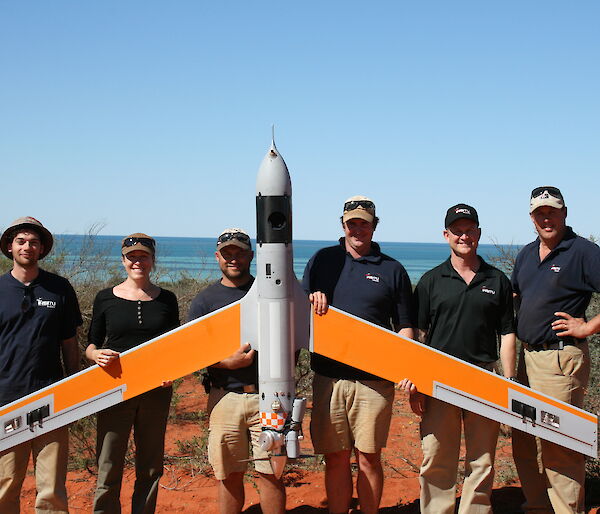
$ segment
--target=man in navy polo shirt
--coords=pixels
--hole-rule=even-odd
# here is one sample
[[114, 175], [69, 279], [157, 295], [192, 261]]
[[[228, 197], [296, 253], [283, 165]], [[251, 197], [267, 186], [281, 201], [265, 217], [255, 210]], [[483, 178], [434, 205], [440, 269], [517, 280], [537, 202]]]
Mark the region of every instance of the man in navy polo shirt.
[[[12, 270], [0, 277], [0, 405], [4, 405], [45, 387], [79, 370], [79, 349], [75, 331], [82, 321], [75, 292], [67, 280], [39, 268], [38, 262], [50, 252], [53, 242], [52, 234], [35, 218], [25, 217], [14, 221], [1, 237], [0, 248], [3, 254], [14, 262]], [[65, 484], [68, 454], [68, 426], [39, 436], [0, 453], [0, 510], [3, 514], [19, 512], [20, 492], [27, 469], [29, 456], [33, 455], [36, 478], [37, 495], [35, 504], [36, 512], [68, 512]]]
[[[313, 409], [311, 419], [311, 435], [315, 452], [324, 454], [326, 463], [325, 480], [329, 511], [333, 513], [348, 513], [353, 491], [351, 456], [354, 450], [358, 467], [357, 487], [361, 512], [368, 514], [377, 512], [383, 488], [383, 472], [381, 464], [381, 449], [385, 446], [391, 420], [394, 385], [390, 382], [317, 354], [311, 354], [311, 365], [315, 373], [313, 384]], [[400, 263], [381, 252], [378, 244], [371, 240], [378, 222], [374, 202], [363, 196], [354, 196], [345, 202], [341, 220], [344, 234], [338, 245], [320, 250], [310, 260], [304, 273], [303, 286], [308, 293], [316, 314], [323, 315], [330, 305], [385, 328], [399, 331], [404, 336], [413, 338], [410, 318], [411, 286], [407, 273]], [[364, 341], [366, 349], [369, 341]]]
[[[587, 322], [585, 312], [593, 293], [600, 291], [600, 247], [577, 235], [566, 224], [567, 209], [561, 190], [551, 186], [542, 186], [533, 190], [530, 199], [530, 216], [539, 237], [522, 249], [517, 257], [512, 277], [513, 289], [518, 303], [517, 322], [517, 334], [523, 345], [517, 377], [532, 388], [571, 404], [581, 407], [590, 372], [589, 352], [586, 337], [600, 331], [600, 314]], [[513, 452], [526, 500], [524, 507], [527, 512], [584, 512], [584, 495], [585, 463], [583, 455], [544, 440], [535, 440], [532, 436], [513, 429]]]
[[[420, 341], [448, 354], [491, 371], [495, 369], [500, 341], [500, 355], [504, 376], [514, 378], [516, 357], [512, 290], [509, 279], [499, 270], [491, 266], [478, 256], [477, 249], [481, 234], [477, 211], [467, 204], [458, 204], [449, 208], [446, 214], [444, 236], [450, 247], [450, 258], [422, 276], [415, 290], [418, 337]], [[457, 476], [462, 432], [466, 447], [464, 482], [460, 503], [459, 513], [492, 513], [491, 496], [494, 477], [494, 459], [500, 423], [417, 392], [411, 384], [404, 381], [400, 384], [410, 393], [410, 404], [414, 412], [421, 416], [421, 435], [423, 460], [420, 471], [420, 513], [443, 514], [455, 513]]]

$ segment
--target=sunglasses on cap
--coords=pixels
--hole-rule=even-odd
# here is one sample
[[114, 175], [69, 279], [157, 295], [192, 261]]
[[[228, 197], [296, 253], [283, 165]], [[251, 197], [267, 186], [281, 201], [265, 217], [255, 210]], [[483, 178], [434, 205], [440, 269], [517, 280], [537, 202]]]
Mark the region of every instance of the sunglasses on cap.
[[224, 243], [233, 239], [235, 239], [245, 244], [250, 245], [250, 239], [248, 235], [242, 233], [236, 232], [226, 232], [228, 233], [221, 234], [218, 238], [218, 244]]
[[531, 193], [531, 198], [535, 198], [541, 195], [546, 192], [552, 196], [563, 199], [562, 194], [558, 188], [551, 186], [542, 186], [534, 189]]
[[136, 237], [128, 237], [123, 241], [122, 246], [123, 248], [127, 247], [131, 247], [139, 243], [140, 244], [154, 251], [155, 246], [155, 242], [152, 238]]
[[375, 206], [372, 201], [364, 200], [355, 200], [344, 203], [344, 212], [354, 210], [358, 208], [369, 209], [374, 210]]

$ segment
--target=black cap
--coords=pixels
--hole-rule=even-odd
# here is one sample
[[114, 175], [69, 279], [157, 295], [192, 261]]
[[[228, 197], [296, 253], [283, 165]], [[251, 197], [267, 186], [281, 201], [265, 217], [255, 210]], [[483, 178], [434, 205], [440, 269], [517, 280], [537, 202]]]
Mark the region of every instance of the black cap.
[[456, 205], [449, 208], [446, 214], [445, 221], [445, 228], [449, 227], [452, 223], [459, 219], [467, 219], [475, 222], [479, 227], [479, 222], [478, 215], [476, 209], [464, 203], [461, 203]]

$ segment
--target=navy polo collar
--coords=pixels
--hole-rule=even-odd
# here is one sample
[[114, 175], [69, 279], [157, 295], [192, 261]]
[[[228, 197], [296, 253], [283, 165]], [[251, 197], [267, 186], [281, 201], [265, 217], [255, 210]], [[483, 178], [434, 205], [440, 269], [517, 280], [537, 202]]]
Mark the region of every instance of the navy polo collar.
[[[577, 237], [577, 235], [570, 226], [567, 226], [565, 234], [563, 238], [559, 243], [552, 251], [551, 253], [562, 250], [565, 250], [571, 247]], [[540, 245], [540, 240], [539, 235], [536, 241], [538, 250]]]
[[341, 237], [339, 240], [340, 245], [343, 249], [347, 256], [355, 261], [360, 262], [366, 261], [376, 263], [382, 261], [382, 256], [379, 244], [375, 242], [371, 241], [371, 249], [370, 253], [364, 256], [357, 258], [352, 257], [346, 250], [345, 243], [345, 237]]
[[38, 284], [42, 280], [42, 276], [45, 272], [43, 269], [39, 268], [39, 272], [36, 278], [28, 285], [23, 284], [22, 282], [17, 279], [12, 275], [11, 270], [5, 274], [14, 287], [18, 287], [23, 289], [32, 287]]
[[560, 252], [568, 250], [572, 246], [576, 239], [577, 235], [570, 226], [567, 225], [565, 234], [563, 238], [554, 249], [552, 249], [548, 255], [542, 260], [539, 259], [539, 250], [541, 242], [539, 236], [536, 240], [534, 245], [531, 247], [533, 254], [537, 256], [539, 266], [540, 265], [548, 260], [547, 259], [554, 256]]

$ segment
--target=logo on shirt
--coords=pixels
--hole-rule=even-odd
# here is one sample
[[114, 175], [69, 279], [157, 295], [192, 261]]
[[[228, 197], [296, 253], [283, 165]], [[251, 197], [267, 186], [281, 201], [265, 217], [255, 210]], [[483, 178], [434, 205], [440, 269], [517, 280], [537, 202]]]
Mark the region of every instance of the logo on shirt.
[[370, 273], [366, 273], [365, 278], [375, 283], [379, 283], [380, 279], [380, 277], [376, 275], [374, 275]]
[[559, 273], [561, 269], [561, 267], [557, 265], [552, 265], [550, 268], [550, 270], [556, 273]]
[[482, 287], [481, 291], [484, 293], [494, 295], [496, 294], [496, 291], [485, 286], [482, 286]]
[[471, 215], [471, 211], [469, 209], [465, 208], [456, 208], [455, 211], [456, 214], [462, 214]]
[[56, 307], [57, 303], [56, 301], [48, 300], [44, 300], [41, 298], [37, 298], [36, 302], [38, 307], [45, 307], [51, 309], [57, 308]]

